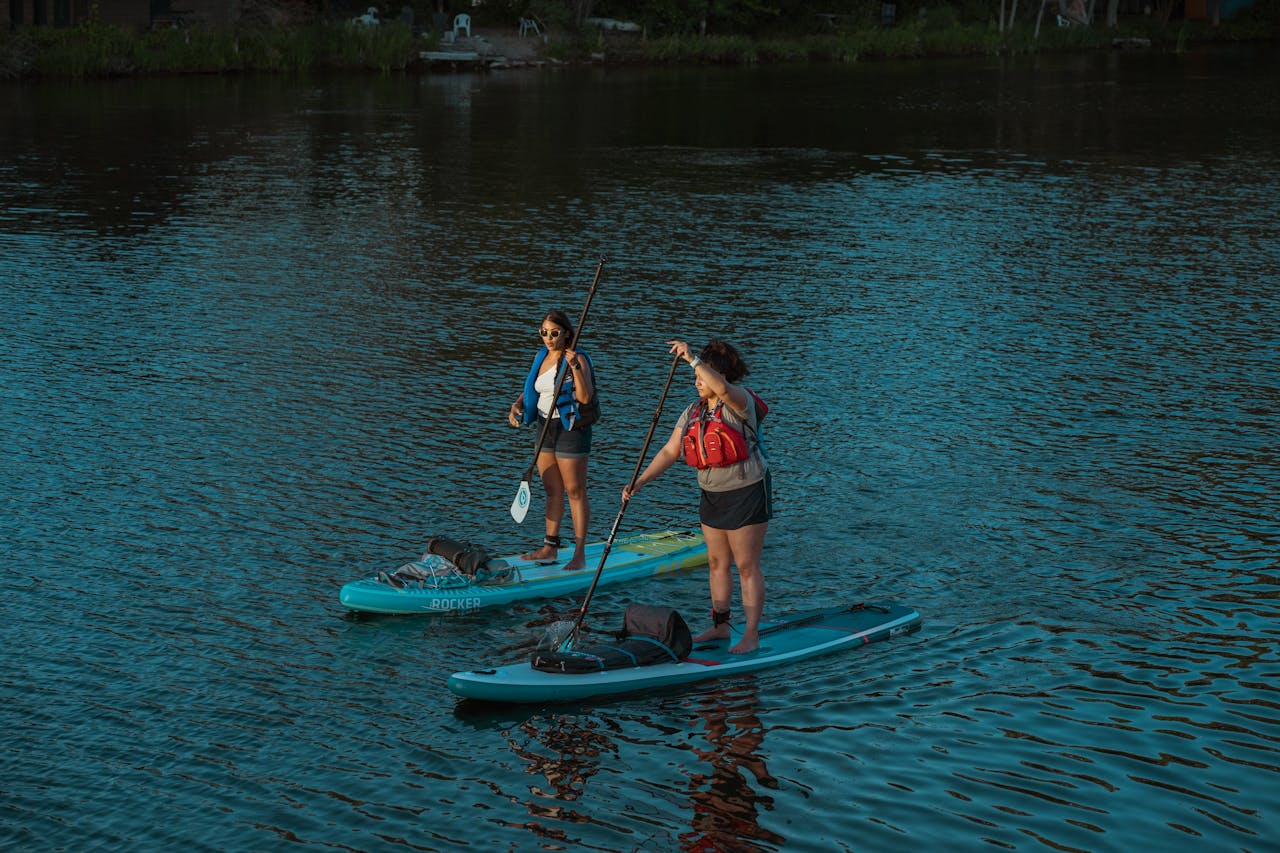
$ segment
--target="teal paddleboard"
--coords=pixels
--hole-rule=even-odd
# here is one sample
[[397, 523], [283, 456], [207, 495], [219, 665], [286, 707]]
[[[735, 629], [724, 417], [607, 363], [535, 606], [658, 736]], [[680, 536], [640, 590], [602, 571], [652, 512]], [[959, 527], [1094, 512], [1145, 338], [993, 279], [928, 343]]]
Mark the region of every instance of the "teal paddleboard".
[[590, 673], [567, 674], [537, 670], [528, 663], [454, 673], [448, 680], [448, 687], [454, 694], [468, 699], [509, 703], [542, 703], [580, 700], [598, 696], [664, 688], [785, 666], [815, 656], [915, 632], [922, 626], [921, 616], [911, 607], [892, 603], [866, 603], [798, 613], [780, 619], [761, 622], [761, 646], [754, 652], [740, 655], [729, 653], [730, 646], [737, 642], [737, 630], [730, 639], [695, 644], [690, 654], [679, 661]]
[[[572, 556], [572, 547], [562, 548], [555, 563], [540, 564], [512, 555], [491, 562], [504, 568], [497, 579], [472, 581], [457, 573], [434, 578], [424, 568], [419, 579], [382, 575], [346, 583], [339, 592], [340, 602], [353, 611], [387, 614], [449, 613], [503, 605], [526, 599], [560, 597], [585, 592], [597, 572], [605, 542], [588, 543], [584, 569], [566, 572], [563, 567]], [[700, 531], [661, 531], [616, 538], [600, 574], [599, 586], [647, 578], [707, 564], [706, 544]]]

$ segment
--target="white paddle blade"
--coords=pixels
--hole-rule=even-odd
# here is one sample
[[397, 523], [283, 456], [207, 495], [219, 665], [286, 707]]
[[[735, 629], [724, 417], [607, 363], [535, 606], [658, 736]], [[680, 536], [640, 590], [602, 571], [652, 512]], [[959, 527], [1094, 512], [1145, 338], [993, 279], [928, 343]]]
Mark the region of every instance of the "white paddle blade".
[[522, 481], [510, 508], [511, 517], [518, 523], [522, 523], [527, 515], [531, 500], [531, 493], [528, 481]]

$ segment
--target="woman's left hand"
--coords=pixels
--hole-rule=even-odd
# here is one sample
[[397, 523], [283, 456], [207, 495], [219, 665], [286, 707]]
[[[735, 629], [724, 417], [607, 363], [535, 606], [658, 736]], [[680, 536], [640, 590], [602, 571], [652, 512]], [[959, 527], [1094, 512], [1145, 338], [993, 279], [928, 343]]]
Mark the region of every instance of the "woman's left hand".
[[670, 347], [669, 352], [674, 355], [678, 355], [679, 357], [687, 362], [692, 362], [688, 342], [680, 340], [671, 340], [667, 342]]

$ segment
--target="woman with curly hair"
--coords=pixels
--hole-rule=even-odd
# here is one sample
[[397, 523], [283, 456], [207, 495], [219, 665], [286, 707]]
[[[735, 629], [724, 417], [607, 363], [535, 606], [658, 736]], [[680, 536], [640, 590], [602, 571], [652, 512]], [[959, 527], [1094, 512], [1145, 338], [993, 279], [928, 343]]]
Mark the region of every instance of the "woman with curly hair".
[[737, 349], [722, 340], [712, 340], [694, 357], [686, 341], [671, 340], [669, 349], [693, 367], [698, 398], [683, 411], [670, 437], [629, 491], [624, 489], [625, 500], [681, 459], [696, 469], [700, 491], [700, 520], [708, 550], [712, 627], [695, 637], [695, 642], [730, 639], [731, 565], [736, 563], [746, 624], [737, 643], [729, 649], [734, 654], [750, 653], [759, 647], [759, 624], [763, 610], [765, 585], [760, 563], [765, 536], [772, 513], [768, 467], [758, 435], [761, 410], [757, 396], [738, 383], [749, 371]]

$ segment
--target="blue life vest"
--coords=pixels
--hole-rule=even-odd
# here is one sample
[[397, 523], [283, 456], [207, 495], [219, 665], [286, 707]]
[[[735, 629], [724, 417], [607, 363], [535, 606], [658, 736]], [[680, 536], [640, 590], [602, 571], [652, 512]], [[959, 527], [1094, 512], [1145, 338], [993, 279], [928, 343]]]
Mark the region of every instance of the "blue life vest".
[[[544, 345], [535, 356], [526, 380], [524, 390], [524, 409], [521, 420], [525, 424], [535, 423], [539, 414], [537, 406], [539, 395], [534, 386], [541, 366], [549, 351]], [[568, 371], [564, 379], [555, 407], [559, 414], [562, 427], [567, 430], [572, 429], [579, 416], [579, 402], [575, 399], [572, 371]], [[584, 351], [580, 349], [574, 351], [580, 359], [585, 359], [586, 366], [594, 380], [594, 373], [590, 356]], [[556, 369], [567, 368], [566, 364], [562, 362]]]

